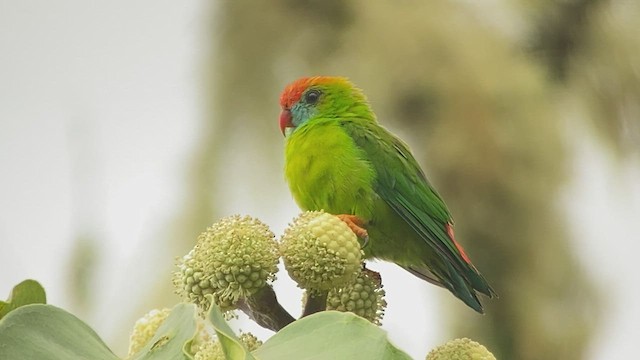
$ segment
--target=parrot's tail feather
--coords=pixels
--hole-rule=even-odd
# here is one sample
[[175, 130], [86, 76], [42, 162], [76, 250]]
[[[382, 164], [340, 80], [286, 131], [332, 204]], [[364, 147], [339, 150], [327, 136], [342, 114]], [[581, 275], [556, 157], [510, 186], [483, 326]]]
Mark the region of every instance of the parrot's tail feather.
[[467, 283], [464, 278], [457, 273], [451, 264], [447, 263], [447, 274], [442, 274], [442, 276], [437, 276], [425, 266], [403, 266], [403, 268], [419, 278], [435, 285], [443, 287], [447, 289], [467, 305], [482, 315], [484, 312], [483, 308], [476, 294], [477, 289], [474, 289], [471, 284]]
[[498, 296], [488, 283], [471, 262], [463, 247], [456, 241], [453, 227], [450, 222], [445, 225], [446, 233], [455, 246], [466, 264], [462, 269], [465, 277], [471, 285], [473, 289], [491, 298]]
[[430, 271], [424, 267], [420, 268], [412, 266], [401, 266], [406, 270], [415, 276], [434, 285], [447, 288], [439, 279], [439, 278]]
[[471, 271], [466, 274], [473, 288], [474, 289], [490, 298], [497, 298], [498, 296], [494, 289], [493, 289], [479, 272], [473, 266]]
[[458, 273], [450, 263], [446, 263], [449, 274], [450, 279], [451, 283], [445, 283], [445, 286], [457, 297], [470, 307], [479, 313], [483, 314], [484, 312], [483, 308], [477, 296], [474, 288], [461, 276]]

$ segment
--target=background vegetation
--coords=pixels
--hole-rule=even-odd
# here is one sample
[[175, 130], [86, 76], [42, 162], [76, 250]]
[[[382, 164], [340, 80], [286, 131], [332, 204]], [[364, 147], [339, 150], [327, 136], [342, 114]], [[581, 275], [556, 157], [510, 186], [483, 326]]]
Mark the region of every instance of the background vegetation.
[[[492, 2], [480, 5], [465, 1], [403, 1], [325, 0], [256, 2], [243, 0], [206, 3], [190, 14], [208, 25], [198, 28], [189, 21], [191, 31], [204, 31], [197, 40], [200, 62], [193, 77], [203, 80], [201, 113], [191, 112], [192, 118], [203, 120], [191, 135], [185, 165], [180, 166], [178, 199], [162, 223], [137, 237], [151, 239], [137, 246], [154, 251], [133, 251], [146, 274], [133, 279], [145, 285], [132, 292], [143, 301], [119, 314], [123, 329], [147, 309], [175, 303], [169, 280], [173, 257], [185, 253], [193, 244], [196, 235], [219, 217], [233, 212], [250, 213], [284, 227], [293, 210], [282, 176], [282, 139], [276, 127], [278, 93], [286, 83], [300, 76], [322, 74], [346, 75], [365, 90], [381, 122], [408, 142], [454, 213], [460, 238], [478, 266], [500, 295], [498, 300], [486, 301], [487, 315], [479, 316], [454, 302], [414, 305], [436, 307], [435, 313], [446, 313], [447, 337], [470, 337], [491, 348], [498, 359], [585, 359], [608, 314], [608, 295], [597, 287], [582, 249], [563, 202], [578, 173], [581, 144], [595, 134], [608, 161], [622, 168], [637, 166], [640, 137], [640, 68], [639, 5], [631, 1], [595, 0]], [[72, 118], [68, 138], [72, 185], [77, 210], [66, 236], [76, 233], [67, 279], [76, 310], [89, 316], [96, 311], [96, 283], [106, 279], [98, 264], [111, 234], [100, 231], [102, 211], [109, 186], [100, 183], [100, 157], [90, 156], [96, 146], [109, 152], [110, 144], [95, 145], [88, 139], [107, 124], [87, 129], [85, 124], [111, 121], [98, 106], [91, 120], [85, 120], [81, 105]], [[9, 82], [4, 98], [19, 102], [18, 81]], [[180, 119], [166, 117], [153, 122], [158, 127], [180, 128]], [[151, 27], [139, 44], [163, 40]], [[155, 135], [147, 124], [129, 136], [143, 138]], [[130, 15], [154, 13], [151, 5], [129, 9]], [[134, 99], [162, 108], [160, 100], [133, 95]], [[0, 239], [20, 252], [22, 239]], [[638, 235], [627, 234], [617, 239], [629, 244]], [[3, 258], [3, 270], [20, 267]], [[435, 326], [426, 320], [410, 326], [418, 328]], [[142, 60], [141, 70], [155, 63], [151, 58]], [[22, 24], [12, 28], [37, 28], [36, 24]], [[157, 145], [158, 161], [162, 162], [162, 147]], [[406, 298], [420, 289], [405, 289]], [[158, 24], [170, 22], [172, 16], [164, 16]], [[5, 150], [11, 153], [13, 144], [7, 140]], [[13, 281], [1, 284], [8, 290]], [[12, 211], [4, 201], [3, 211]]]

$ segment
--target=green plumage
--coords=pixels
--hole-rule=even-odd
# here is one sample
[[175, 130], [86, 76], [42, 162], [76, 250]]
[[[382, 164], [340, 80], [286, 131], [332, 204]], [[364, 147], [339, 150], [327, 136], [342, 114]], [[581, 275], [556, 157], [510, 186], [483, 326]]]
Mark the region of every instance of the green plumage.
[[[476, 291], [490, 296], [494, 295], [493, 291], [476, 269], [465, 257], [446, 230], [453, 220], [445, 204], [430, 184], [406, 145], [377, 123], [375, 117], [362, 93], [344, 78], [317, 77], [301, 79], [289, 86], [282, 95], [281, 103], [284, 111], [289, 111], [291, 116], [285, 150], [285, 172], [292, 194], [302, 209], [309, 210], [324, 210], [330, 213], [355, 215], [364, 222], [370, 241], [363, 249], [367, 258], [378, 258], [396, 263], [422, 279], [446, 288], [476, 311], [482, 312], [482, 307], [476, 296]], [[311, 90], [319, 96], [306, 96]]]

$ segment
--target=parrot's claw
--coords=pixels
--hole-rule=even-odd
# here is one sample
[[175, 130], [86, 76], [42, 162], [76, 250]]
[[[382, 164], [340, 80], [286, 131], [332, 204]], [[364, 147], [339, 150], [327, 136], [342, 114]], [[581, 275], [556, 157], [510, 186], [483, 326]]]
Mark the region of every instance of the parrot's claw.
[[363, 243], [362, 248], [364, 248], [368, 245], [369, 241], [369, 237], [367, 234], [363, 239]]
[[362, 227], [363, 221], [354, 215], [346, 214], [341, 214], [336, 216], [348, 225], [348, 227], [360, 238], [364, 240], [363, 248], [367, 245], [369, 241], [368, 231]]

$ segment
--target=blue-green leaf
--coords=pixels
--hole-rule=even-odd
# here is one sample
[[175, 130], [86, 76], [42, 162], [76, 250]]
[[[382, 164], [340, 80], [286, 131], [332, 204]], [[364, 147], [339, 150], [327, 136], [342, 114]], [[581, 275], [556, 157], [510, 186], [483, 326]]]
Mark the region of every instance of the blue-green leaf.
[[[66, 360], [70, 359], [79, 360], [114, 360], [118, 358], [89, 326], [73, 315], [59, 308], [49, 305], [34, 304], [21, 307], [11, 312], [0, 321], [0, 360], [22, 360], [27, 359], [50, 360]], [[175, 306], [171, 313], [159, 328], [154, 336], [140, 352], [132, 358], [143, 360], [163, 360], [190, 359], [184, 350], [185, 345], [190, 342], [196, 333], [195, 306], [191, 304], [180, 304]]]
[[23, 306], [10, 312], [7, 316], [0, 320], [0, 359], [7, 360], [22, 360], [27, 359], [50, 360], [86, 359], [97, 360], [109, 360], [118, 359], [91, 328], [75, 316], [59, 308], [50, 305], [36, 304]]
[[383, 330], [364, 319], [353, 314], [334, 311], [324, 311], [306, 317], [296, 321], [281, 330], [252, 353], [259, 359], [264, 360], [290, 359], [303, 360], [363, 359], [370, 360], [411, 360], [408, 355], [391, 344]]
[[194, 304], [181, 303], [175, 306], [167, 318], [158, 329], [153, 337], [133, 358], [137, 360], [163, 360], [186, 359], [190, 358], [185, 351], [185, 345], [191, 342], [197, 331], [196, 314], [196, 309]]
[[214, 304], [212, 304], [209, 314], [209, 318], [215, 329], [217, 336], [227, 360], [256, 360], [231, 329], [227, 323], [218, 307]]

